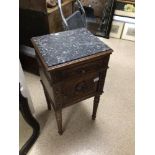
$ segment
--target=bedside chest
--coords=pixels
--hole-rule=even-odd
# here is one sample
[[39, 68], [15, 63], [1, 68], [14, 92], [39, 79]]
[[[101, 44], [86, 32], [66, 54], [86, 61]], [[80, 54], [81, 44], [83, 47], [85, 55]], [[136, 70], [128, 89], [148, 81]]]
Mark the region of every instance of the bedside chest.
[[58, 127], [59, 134], [62, 134], [62, 109], [66, 107], [84, 100], [94, 96], [94, 102], [92, 118], [94, 120], [95, 118], [100, 96], [102, 94], [109, 60], [112, 49], [106, 45], [86, 29], [84, 28], [79, 29], [57, 33], [50, 34], [38, 37], [33, 37], [31, 40], [35, 49], [36, 54], [39, 65], [40, 74], [41, 82], [43, 86], [48, 106], [48, 109], [51, 109], [51, 104], [54, 109]]

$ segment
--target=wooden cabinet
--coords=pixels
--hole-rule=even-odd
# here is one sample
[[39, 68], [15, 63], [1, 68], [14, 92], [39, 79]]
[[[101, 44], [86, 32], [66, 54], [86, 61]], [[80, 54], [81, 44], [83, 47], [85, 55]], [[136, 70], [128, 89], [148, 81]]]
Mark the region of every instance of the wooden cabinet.
[[[31, 37], [38, 36], [51, 33], [58, 32], [63, 30], [62, 24], [61, 17], [59, 13], [58, 8], [57, 6], [52, 8], [47, 8], [46, 0], [20, 0], [19, 20], [20, 24], [19, 26], [20, 30], [20, 44], [24, 44], [30, 46], [32, 46], [30, 40]], [[64, 0], [62, 4], [62, 8], [64, 13], [64, 16], [67, 17], [72, 14], [72, 12], [73, 6], [72, 8], [73, 2], [75, 0]]]
[[59, 134], [62, 134], [62, 109], [78, 102], [89, 98], [94, 96], [94, 105], [92, 119], [95, 119], [100, 96], [103, 92], [103, 89], [110, 56], [112, 49], [107, 46], [96, 37], [91, 34], [88, 30], [83, 28], [70, 31], [61, 32], [56, 34], [37, 37], [32, 38], [32, 42], [34, 46], [36, 54], [39, 64], [40, 76], [41, 80], [44, 90], [47, 101], [48, 107], [51, 110], [51, 103], [55, 112], [58, 127]]

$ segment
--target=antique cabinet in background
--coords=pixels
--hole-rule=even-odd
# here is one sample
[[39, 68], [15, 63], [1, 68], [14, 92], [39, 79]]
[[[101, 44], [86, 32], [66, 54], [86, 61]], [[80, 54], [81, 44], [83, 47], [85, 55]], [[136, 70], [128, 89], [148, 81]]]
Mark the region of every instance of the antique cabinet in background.
[[[19, 54], [21, 64], [24, 70], [37, 74], [38, 74], [38, 66], [37, 61], [35, 57], [35, 53], [31, 43], [30, 40], [32, 37], [37, 36], [63, 31], [61, 19], [57, 6], [52, 8], [48, 8], [47, 5], [47, 1], [45, 0], [19, 0], [20, 7], [19, 10], [19, 45], [20, 43]], [[64, 14], [65, 18], [66, 17], [72, 14], [73, 4], [74, 0], [63, 0], [62, 7]]]
[[[61, 16], [59, 15], [58, 8], [57, 6], [52, 8], [47, 8], [47, 4], [46, 0], [20, 0], [19, 2], [20, 6], [19, 13], [19, 20], [20, 26], [19, 24], [20, 32], [20, 44], [24, 44], [30, 46], [31, 46], [30, 38], [33, 38], [31, 37], [42, 35], [50, 33], [62, 31], [63, 30], [61, 22]], [[66, 17], [72, 14], [73, 5], [73, 1], [75, 0], [63, 0], [62, 7], [65, 17]]]

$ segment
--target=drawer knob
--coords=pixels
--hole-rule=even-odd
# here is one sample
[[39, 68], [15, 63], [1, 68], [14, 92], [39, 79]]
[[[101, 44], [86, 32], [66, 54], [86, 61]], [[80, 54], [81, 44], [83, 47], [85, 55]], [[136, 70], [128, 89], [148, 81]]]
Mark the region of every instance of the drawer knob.
[[83, 68], [81, 71], [82, 74], [86, 73], [86, 72]]
[[85, 90], [87, 87], [87, 85], [85, 81], [82, 82], [77, 84], [75, 88], [76, 91], [85, 91]]

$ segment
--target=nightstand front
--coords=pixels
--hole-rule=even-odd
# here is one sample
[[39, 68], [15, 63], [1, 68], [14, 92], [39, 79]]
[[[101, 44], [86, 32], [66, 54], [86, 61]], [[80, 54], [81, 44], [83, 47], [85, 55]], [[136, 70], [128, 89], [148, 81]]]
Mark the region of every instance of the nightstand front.
[[[55, 112], [58, 126], [58, 130], [59, 134], [62, 134], [62, 108], [69, 106], [94, 96], [94, 103], [92, 119], [95, 119], [100, 95], [102, 94], [109, 60], [112, 49], [111, 49], [97, 38], [91, 34], [88, 30], [84, 29], [78, 29], [76, 30], [62, 32], [55, 34], [32, 38], [32, 41], [36, 51], [37, 58], [39, 63], [40, 71], [40, 75], [41, 81], [43, 86], [49, 109], [51, 109], [51, 103]], [[67, 35], [68, 40], [65, 41]]]

